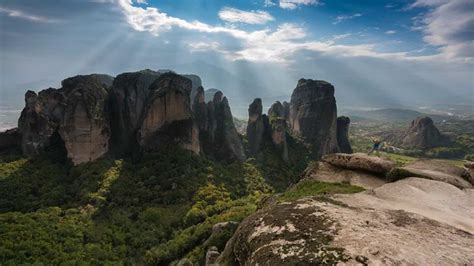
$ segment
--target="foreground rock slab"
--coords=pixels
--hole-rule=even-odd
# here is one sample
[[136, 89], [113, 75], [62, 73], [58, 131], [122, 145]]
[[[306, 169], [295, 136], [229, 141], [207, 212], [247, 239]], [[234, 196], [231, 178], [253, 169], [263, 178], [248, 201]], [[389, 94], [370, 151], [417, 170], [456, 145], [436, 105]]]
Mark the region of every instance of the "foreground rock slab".
[[388, 175], [389, 178], [394, 180], [401, 179], [407, 177], [419, 177], [434, 180], [445, 182], [453, 185], [459, 188], [471, 188], [474, 186], [467, 180], [470, 180], [470, 175], [465, 169], [454, 166], [447, 163], [436, 160], [420, 160], [408, 165], [402, 167], [394, 168]]
[[449, 184], [420, 178], [409, 178], [397, 182], [384, 185], [374, 190], [350, 195], [337, 195], [330, 197], [310, 197], [291, 202], [274, 203], [260, 210], [243, 221], [219, 258], [219, 265], [295, 265], [343, 264], [356, 265], [360, 264], [389, 265], [472, 265], [474, 261], [474, 196], [473, 190], [461, 190]]
[[360, 170], [365, 171], [376, 174], [384, 174], [388, 173], [391, 169], [395, 167], [395, 163], [390, 160], [377, 157], [371, 156], [361, 153], [348, 154], [342, 153], [336, 153], [334, 154], [325, 155], [322, 159], [323, 161], [335, 166], [347, 169], [354, 170]]
[[342, 168], [337, 167], [325, 162], [318, 162], [315, 167], [311, 167], [311, 166], [306, 169], [304, 178], [307, 179], [333, 183], [342, 183], [346, 182], [352, 185], [363, 187], [365, 189], [371, 189], [379, 187], [387, 183], [385, 179], [379, 177], [372, 174], [361, 171], [353, 170], [349, 170]]

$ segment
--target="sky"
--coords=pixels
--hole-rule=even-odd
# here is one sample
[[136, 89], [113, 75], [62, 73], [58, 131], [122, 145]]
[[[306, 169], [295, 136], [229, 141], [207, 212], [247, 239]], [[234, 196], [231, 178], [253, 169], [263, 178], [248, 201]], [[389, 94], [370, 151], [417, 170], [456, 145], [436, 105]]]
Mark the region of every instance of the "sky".
[[474, 1], [470, 0], [282, 0], [14, 0], [0, 0], [0, 105], [23, 105], [23, 96], [26, 89], [38, 90], [50, 87], [59, 87], [62, 79], [79, 74], [104, 73], [112, 75], [143, 69], [171, 69], [181, 73], [194, 73], [202, 77], [204, 88], [218, 88], [227, 95], [235, 112], [245, 113], [252, 98], [261, 97], [267, 107], [275, 100], [288, 100], [299, 78], [323, 79], [335, 85], [339, 107], [415, 107], [448, 103], [473, 105], [474, 89]]

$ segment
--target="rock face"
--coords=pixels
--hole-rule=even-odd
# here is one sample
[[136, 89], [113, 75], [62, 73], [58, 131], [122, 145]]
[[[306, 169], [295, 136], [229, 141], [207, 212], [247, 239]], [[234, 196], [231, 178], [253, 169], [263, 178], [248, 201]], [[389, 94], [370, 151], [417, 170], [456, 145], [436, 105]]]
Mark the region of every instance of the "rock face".
[[65, 109], [65, 97], [63, 93], [58, 90], [51, 88], [42, 91], [38, 94], [32, 91], [27, 91], [25, 95], [25, 107], [22, 111], [18, 124], [18, 132], [22, 135], [21, 144], [22, 150], [25, 155], [37, 155], [50, 145], [50, 137], [57, 131]]
[[[195, 98], [195, 116], [202, 122], [198, 122], [200, 129], [199, 137], [204, 154], [216, 160], [223, 161], [245, 161], [245, 155], [241, 140], [234, 125], [233, 118], [227, 98], [219, 91], [214, 94], [213, 100], [208, 102], [206, 110], [203, 107], [203, 96], [199, 92], [200, 96]], [[207, 120], [203, 118], [207, 116]]]
[[[274, 202], [246, 218], [240, 225], [217, 261], [221, 265], [330, 265], [343, 264], [356, 265], [360, 264], [381, 265], [417, 265], [421, 264], [436, 265], [471, 265], [474, 261], [474, 255], [472, 251], [474, 247], [474, 194], [470, 191], [464, 191], [446, 183], [418, 178], [410, 178], [393, 183], [389, 183], [370, 191], [354, 194], [326, 196], [322, 201], [320, 197], [309, 197], [290, 202]], [[439, 249], [440, 245], [446, 248]]]
[[338, 167], [330, 164], [326, 162], [317, 162], [308, 166], [304, 173], [303, 178], [307, 180], [315, 180], [323, 182], [336, 183], [347, 183], [367, 189], [373, 189], [381, 186], [387, 183], [387, 180], [369, 172], [356, 170], [356, 171]]
[[353, 170], [360, 170], [375, 174], [385, 175], [386, 174], [395, 167], [395, 163], [390, 160], [377, 157], [369, 156], [363, 153], [345, 154], [341, 153], [337, 153], [333, 154], [325, 155], [322, 159], [323, 161], [335, 166], [346, 169]]
[[64, 90], [66, 95], [66, 104], [64, 108], [64, 113], [60, 123], [59, 132], [66, 148], [68, 157], [75, 164], [93, 161], [105, 155], [109, 150], [109, 140], [111, 134], [107, 107], [107, 103], [109, 95], [108, 84], [103, 82], [102, 76], [96, 75], [88, 75], [86, 76], [78, 76], [64, 80], [62, 83], [62, 90]]
[[[21, 138], [21, 147], [24, 155], [34, 155], [40, 153], [50, 146], [60, 144], [66, 147], [68, 157], [75, 164], [92, 161], [106, 155], [121, 157], [144, 151], [158, 151], [173, 144], [199, 154], [203, 147], [207, 155], [218, 160], [232, 161], [236, 160], [241, 161], [245, 160], [245, 156], [240, 138], [235, 128], [231, 111], [227, 99], [219, 92], [215, 93], [213, 100], [206, 104], [204, 90], [200, 85], [202, 80], [196, 75], [179, 75], [171, 71], [159, 71], [143, 70], [138, 72], [124, 73], [115, 78], [105, 75], [96, 74], [72, 77], [63, 81], [60, 89], [49, 88], [38, 93], [29, 90], [25, 96], [25, 107], [19, 120], [18, 134]], [[195, 89], [195, 100], [191, 102], [191, 92]]]
[[349, 140], [349, 127], [350, 121], [349, 117], [342, 116], [337, 118], [337, 140], [339, 148], [339, 152], [344, 153], [352, 153], [352, 149]]
[[334, 95], [334, 88], [330, 83], [323, 81], [307, 79], [300, 79], [296, 87], [291, 96], [290, 107], [290, 113], [289, 120], [290, 128], [293, 134], [303, 139], [304, 142], [308, 144], [312, 153], [312, 157], [317, 159], [325, 154], [337, 152], [338, 148], [337, 139], [337, 112], [336, 103]]
[[136, 133], [141, 125], [141, 121], [147, 100], [150, 94], [149, 86], [158, 79], [161, 73], [149, 70], [141, 71], [121, 74], [116, 77], [113, 84], [111, 94], [110, 108], [113, 113], [111, 121], [112, 132], [111, 143], [111, 150], [118, 155], [129, 154], [137, 145]]
[[20, 147], [21, 143], [21, 137], [19, 133], [17, 128], [13, 128], [15, 129], [10, 129], [3, 132], [0, 132], [0, 152]]
[[281, 102], [277, 101], [271, 107], [268, 112], [269, 122], [270, 126], [271, 138], [273, 145], [280, 151], [282, 159], [287, 162], [289, 161], [288, 147], [287, 138], [287, 132], [288, 130], [287, 121], [289, 113], [289, 106], [287, 102], [283, 102], [287, 105], [283, 105]]
[[409, 177], [417, 177], [429, 179], [443, 182], [448, 183], [462, 189], [465, 188], [472, 188], [474, 184], [471, 183], [470, 175], [465, 169], [454, 166], [442, 161], [436, 160], [420, 160], [413, 163], [407, 165], [403, 167], [399, 167], [392, 169], [388, 175], [389, 179], [396, 180], [401, 179]]
[[200, 152], [199, 135], [199, 130], [193, 119], [190, 102], [191, 82], [189, 79], [173, 73], [167, 73], [160, 76], [150, 87], [151, 92], [147, 100], [142, 122], [137, 135], [139, 144], [143, 150], [148, 151], [158, 150], [169, 145], [178, 145], [185, 149], [198, 153]]
[[419, 117], [412, 121], [410, 127], [406, 131], [403, 136], [401, 140], [401, 145], [407, 148], [426, 149], [445, 145], [449, 142], [447, 138], [440, 133], [438, 129], [434, 126], [432, 118], [427, 117]]
[[260, 151], [262, 143], [264, 131], [264, 126], [262, 116], [262, 101], [259, 97], [250, 104], [248, 110], [249, 116], [247, 126], [247, 135], [250, 155], [255, 156]]

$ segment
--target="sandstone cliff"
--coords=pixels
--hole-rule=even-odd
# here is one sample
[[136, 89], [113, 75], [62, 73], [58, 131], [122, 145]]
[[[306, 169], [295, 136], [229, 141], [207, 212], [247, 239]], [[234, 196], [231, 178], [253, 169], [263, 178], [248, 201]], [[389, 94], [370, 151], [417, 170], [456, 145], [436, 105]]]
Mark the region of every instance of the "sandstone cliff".
[[60, 122], [59, 132], [66, 148], [68, 157], [76, 164], [95, 160], [105, 155], [109, 149], [109, 141], [111, 133], [107, 108], [107, 103], [109, 95], [109, 86], [110, 82], [104, 82], [104, 76], [98, 75], [89, 75], [85, 76], [78, 76], [64, 80], [62, 83], [62, 89], [65, 94], [65, 100], [64, 112]]
[[425, 149], [446, 145], [450, 142], [445, 135], [444, 137], [435, 126], [432, 119], [428, 117], [419, 117], [412, 121], [410, 126], [405, 132], [401, 139], [401, 146], [408, 148]]
[[349, 132], [350, 118], [345, 116], [342, 116], [337, 118], [337, 141], [339, 149], [339, 152], [346, 153], [352, 153], [352, 150], [351, 145], [349, 141]]
[[140, 127], [137, 136], [139, 145], [146, 151], [154, 151], [170, 145], [178, 145], [185, 149], [198, 153], [200, 152], [200, 146], [198, 136], [198, 129], [194, 122], [192, 115], [190, 101], [190, 94], [192, 85], [190, 80], [179, 75], [171, 73], [167, 73], [160, 76], [150, 87], [151, 93], [148, 98]]
[[[223, 161], [245, 161], [245, 155], [241, 140], [235, 128], [230, 107], [226, 97], [219, 91], [215, 93], [213, 100], [207, 103], [206, 115], [202, 107], [199, 112], [196, 112], [196, 116], [202, 117], [207, 116], [207, 123], [201, 131], [199, 139], [200, 138], [204, 154], [216, 160]], [[202, 103], [203, 96], [199, 94], [199, 101]], [[204, 125], [202, 121], [200, 125]]]
[[330, 83], [323, 81], [307, 79], [300, 79], [291, 96], [289, 122], [292, 133], [296, 136], [301, 138], [309, 147], [312, 153], [312, 157], [317, 159], [325, 154], [337, 152], [338, 148], [337, 139], [337, 114], [336, 101], [334, 95], [334, 88]]
[[260, 151], [262, 143], [264, 131], [264, 125], [262, 115], [262, 101], [259, 97], [250, 104], [248, 110], [249, 116], [247, 126], [247, 135], [249, 148], [249, 152], [251, 156], [255, 156]]

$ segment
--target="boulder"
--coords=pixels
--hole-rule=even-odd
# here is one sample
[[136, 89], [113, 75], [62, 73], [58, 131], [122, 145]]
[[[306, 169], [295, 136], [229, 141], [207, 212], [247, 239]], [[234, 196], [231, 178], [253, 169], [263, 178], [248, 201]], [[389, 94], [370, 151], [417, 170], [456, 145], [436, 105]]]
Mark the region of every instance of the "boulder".
[[356, 265], [360, 264], [389, 265], [470, 265], [474, 260], [472, 250], [474, 246], [473, 226], [474, 218], [474, 194], [460, 190], [448, 184], [424, 179], [412, 178], [393, 183], [389, 183], [370, 191], [355, 194], [309, 197], [290, 202], [273, 202], [242, 221], [235, 234], [229, 241], [217, 261], [219, 265], [334, 265], [341, 264]]
[[13, 128], [15, 129], [10, 129], [3, 132], [0, 132], [0, 153], [9, 150], [19, 148], [21, 147], [21, 137], [18, 131], [18, 128]]
[[300, 79], [291, 96], [290, 107], [290, 114], [289, 119], [290, 129], [295, 136], [299, 137], [309, 146], [313, 158], [318, 159], [325, 154], [333, 153], [338, 151], [337, 134], [337, 114], [336, 101], [334, 95], [334, 87], [329, 83], [324, 81], [307, 79]]
[[466, 162], [464, 165], [466, 170], [469, 174], [469, 176], [465, 179], [468, 181], [472, 184], [474, 185], [474, 162]]
[[247, 134], [249, 150], [250, 155], [255, 156], [260, 152], [263, 138], [264, 130], [264, 126], [262, 116], [262, 101], [259, 97], [250, 104], [248, 110], [249, 116], [247, 126]]
[[205, 266], [216, 266], [219, 264], [216, 264], [217, 258], [218, 258], [220, 254], [218, 251], [217, 247], [213, 246], [209, 248], [206, 253], [205, 264]]
[[451, 165], [451, 164], [437, 160], [420, 160], [413, 163], [407, 165], [403, 167], [398, 167], [393, 169], [388, 173], [388, 177], [393, 180], [397, 180], [409, 177], [417, 177], [429, 179], [443, 182], [448, 183], [457, 187], [462, 188], [472, 188], [473, 184], [469, 182], [470, 178], [469, 173], [465, 169]]
[[105, 155], [109, 150], [109, 141], [111, 134], [108, 112], [107, 107], [109, 92], [108, 82], [104, 82], [105, 78], [103, 75], [94, 75], [78, 76], [66, 79], [62, 83], [62, 89], [66, 96], [66, 104], [64, 107], [64, 113], [60, 123], [59, 132], [67, 151], [67, 156], [75, 164], [93, 161]]
[[111, 122], [112, 133], [111, 140], [111, 148], [116, 155], [122, 155], [130, 153], [133, 149], [137, 147], [137, 142], [136, 135], [138, 130], [141, 125], [141, 121], [147, 100], [151, 94], [150, 85], [156, 81], [162, 73], [146, 69], [141, 71], [121, 74], [116, 77], [113, 83], [110, 100]]
[[324, 162], [314, 162], [306, 168], [303, 176], [304, 180], [315, 180], [323, 182], [336, 183], [348, 183], [352, 185], [362, 187], [366, 189], [371, 189], [379, 187], [387, 183], [387, 180], [377, 175], [372, 174], [364, 171], [356, 170], [350, 170], [343, 168], [337, 167], [328, 163]]
[[361, 153], [347, 154], [341, 153], [332, 154], [326, 155], [322, 158], [323, 161], [328, 163], [337, 167], [343, 168], [351, 170], [358, 170], [365, 171], [371, 173], [380, 175], [384, 175], [388, 173], [391, 169], [395, 167], [395, 163], [389, 159], [385, 159], [377, 157], [369, 156], [366, 154]]
[[189, 79], [173, 73], [164, 73], [150, 86], [151, 93], [146, 103], [141, 124], [137, 134], [138, 143], [144, 151], [157, 151], [171, 145], [177, 145], [185, 149], [196, 153], [200, 153], [199, 134], [199, 130], [193, 119], [190, 102], [191, 82]]
[[339, 152], [344, 153], [351, 153], [353, 152], [349, 141], [349, 127], [350, 121], [349, 117], [343, 116], [337, 118], [337, 139], [339, 150]]
[[52, 136], [58, 130], [60, 122], [62, 118], [66, 104], [64, 93], [56, 89], [51, 88], [41, 91], [37, 94], [32, 91], [27, 91], [25, 95], [25, 106], [21, 113], [18, 123], [18, 131], [21, 136], [21, 146], [23, 154], [30, 156], [38, 154], [48, 147]]
[[430, 117], [419, 117], [412, 121], [408, 129], [406, 130], [401, 139], [401, 146], [412, 149], [427, 149], [440, 146], [449, 145], [449, 139], [445, 136], [440, 133], [438, 129], [434, 126], [433, 121]]

